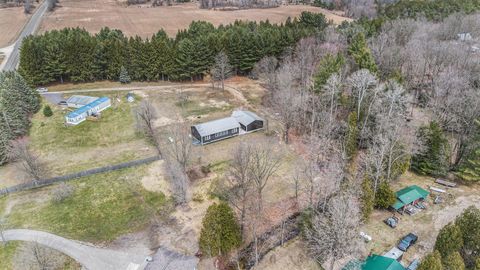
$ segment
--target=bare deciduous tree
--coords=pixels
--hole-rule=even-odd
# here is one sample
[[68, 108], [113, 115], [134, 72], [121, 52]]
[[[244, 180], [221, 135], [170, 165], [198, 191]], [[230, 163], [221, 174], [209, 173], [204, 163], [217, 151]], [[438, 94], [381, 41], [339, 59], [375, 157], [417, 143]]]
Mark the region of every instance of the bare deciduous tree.
[[278, 153], [274, 152], [272, 148], [274, 147], [273, 143], [265, 143], [263, 144], [258, 144], [251, 148], [252, 149], [251, 156], [251, 160], [249, 168], [249, 174], [254, 184], [257, 195], [258, 212], [260, 213], [263, 209], [263, 191], [271, 177], [276, 173], [281, 164], [281, 158]]
[[328, 269], [333, 270], [336, 262], [341, 259], [347, 256], [356, 256], [363, 250], [362, 242], [359, 236], [360, 213], [357, 199], [350, 194], [343, 193], [336, 196], [329, 200], [327, 207], [324, 212], [316, 211], [312, 219], [311, 226], [306, 226], [305, 234], [309, 251], [316, 260], [323, 265], [328, 264]]
[[32, 177], [35, 184], [44, 176], [45, 172], [44, 166], [42, 164], [38, 155], [29, 149], [28, 142], [24, 139], [19, 139], [19, 140], [11, 142], [9, 150], [9, 158], [14, 161], [18, 161], [19, 169], [25, 172], [28, 176]]
[[24, 243], [20, 249], [17, 253], [14, 258], [15, 265], [19, 266], [19, 269], [44, 270], [59, 269], [63, 268], [67, 258], [66, 256], [59, 252], [36, 243]]
[[187, 167], [192, 158], [193, 151], [192, 144], [192, 140], [190, 136], [190, 132], [189, 128], [186, 124], [182, 123], [178, 123], [169, 128], [167, 147], [168, 154], [180, 165], [182, 169], [186, 174], [187, 170]]
[[249, 197], [252, 190], [252, 181], [249, 172], [252, 160], [252, 145], [241, 141], [236, 147], [233, 153], [233, 158], [231, 162], [227, 177], [230, 185], [227, 196], [231, 204], [235, 206], [240, 213], [240, 222], [242, 234], [243, 235], [245, 224], [245, 218], [247, 213]]
[[165, 162], [170, 179], [170, 185], [172, 189], [176, 204], [185, 204], [188, 200], [189, 196], [188, 191], [189, 185], [189, 181], [188, 176], [181, 165], [181, 164], [169, 156], [167, 155], [165, 158]]
[[161, 155], [161, 151], [159, 142], [156, 133], [155, 129], [154, 122], [157, 116], [154, 106], [146, 99], [141, 102], [135, 110], [136, 122], [137, 129], [145, 135], [155, 146], [159, 154]]
[[265, 82], [268, 87], [273, 88], [275, 85], [276, 77], [275, 72], [278, 65], [278, 61], [276, 57], [274, 57], [268, 56], [270, 57], [265, 57], [255, 64], [255, 66], [252, 72], [253, 75], [264, 82]]
[[225, 52], [221, 52], [215, 57], [215, 61], [214, 65], [211, 70], [211, 75], [214, 82], [216, 81], [220, 81], [222, 90], [223, 92], [225, 89], [225, 84], [224, 86], [225, 81], [230, 75], [232, 71], [232, 68], [229, 62], [228, 56], [227, 56]]

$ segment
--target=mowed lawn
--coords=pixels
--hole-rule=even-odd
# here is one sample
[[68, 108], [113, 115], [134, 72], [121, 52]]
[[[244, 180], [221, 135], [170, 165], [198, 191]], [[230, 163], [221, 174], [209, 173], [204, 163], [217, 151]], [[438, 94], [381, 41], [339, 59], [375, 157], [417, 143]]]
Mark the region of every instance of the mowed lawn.
[[[168, 216], [171, 202], [163, 193], [146, 191], [141, 185], [139, 179], [146, 173], [147, 165], [86, 177], [67, 183], [75, 188], [73, 193], [63, 201], [58, 202], [52, 199], [55, 190], [59, 188], [59, 185], [44, 188], [10, 195], [1, 199], [3, 207], [0, 211], [0, 216], [5, 215], [7, 228], [26, 228], [47, 231], [68, 238], [95, 243], [111, 241], [123, 234], [143, 229], [149, 224], [154, 211], [163, 216]], [[7, 212], [7, 204], [13, 204]]]

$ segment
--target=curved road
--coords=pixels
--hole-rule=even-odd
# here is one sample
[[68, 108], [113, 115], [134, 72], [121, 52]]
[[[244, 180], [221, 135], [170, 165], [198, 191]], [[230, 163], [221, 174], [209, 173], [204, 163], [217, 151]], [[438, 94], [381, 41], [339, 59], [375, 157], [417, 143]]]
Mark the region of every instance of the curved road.
[[59, 251], [69, 256], [77, 261], [85, 268], [89, 270], [139, 270], [144, 268], [146, 264], [145, 259], [146, 255], [131, 254], [114, 250], [98, 248], [88, 244], [63, 238], [46, 232], [21, 229], [16, 229], [12, 230], [7, 230], [3, 232], [4, 239], [7, 241], [28, 241], [37, 243]]
[[48, 5], [46, 0], [44, 0], [36, 10], [27, 23], [24, 27], [17, 40], [14, 44], [11, 53], [6, 55], [6, 59], [2, 65], [0, 65], [0, 70], [8, 71], [15, 70], [19, 64], [20, 56], [19, 48], [20, 48], [23, 38], [34, 33], [38, 27], [41, 21], [42, 16], [44, 15], [47, 10]]

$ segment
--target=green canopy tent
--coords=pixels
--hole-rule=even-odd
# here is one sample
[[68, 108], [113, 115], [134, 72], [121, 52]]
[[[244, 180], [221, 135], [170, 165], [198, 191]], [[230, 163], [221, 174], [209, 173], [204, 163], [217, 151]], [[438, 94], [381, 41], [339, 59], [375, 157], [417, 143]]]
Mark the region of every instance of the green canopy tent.
[[406, 205], [408, 205], [419, 201], [420, 200], [426, 200], [428, 195], [429, 195], [429, 192], [416, 185], [412, 185], [412, 186], [407, 187], [396, 192], [397, 201], [392, 205], [392, 209], [398, 210], [402, 208]]

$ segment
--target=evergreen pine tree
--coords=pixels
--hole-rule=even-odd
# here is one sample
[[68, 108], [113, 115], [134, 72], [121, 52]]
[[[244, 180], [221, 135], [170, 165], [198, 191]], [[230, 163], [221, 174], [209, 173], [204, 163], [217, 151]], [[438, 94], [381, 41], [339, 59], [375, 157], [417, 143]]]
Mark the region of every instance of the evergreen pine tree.
[[387, 181], [383, 181], [379, 184], [375, 197], [375, 207], [380, 208], [386, 209], [395, 203], [396, 199], [396, 195], [395, 194], [391, 188], [389, 183]]
[[435, 252], [431, 253], [424, 257], [424, 258], [417, 269], [418, 270], [443, 270], [442, 262], [440, 253], [437, 251], [433, 251]]
[[474, 270], [480, 270], [480, 258], [477, 258], [475, 262]]
[[459, 227], [453, 223], [449, 223], [440, 230], [437, 236], [435, 244], [435, 249], [439, 251], [443, 258], [445, 258], [449, 255], [455, 252], [460, 251], [463, 246], [463, 240], [462, 233]]
[[320, 92], [327, 81], [330, 77], [332, 75], [339, 72], [344, 65], [345, 64], [345, 60], [342, 54], [339, 53], [335, 56], [328, 54], [321, 60], [319, 64], [319, 68], [314, 77], [314, 88], [316, 92]]
[[50, 106], [49, 105], [45, 105], [43, 109], [43, 115], [46, 117], [51, 117], [53, 114], [53, 112]]
[[0, 158], [0, 164], [4, 163], [7, 159], [6, 155], [7, 147], [10, 141], [17, 138], [17, 137], [26, 135], [30, 126], [29, 116], [39, 110], [40, 106], [40, 99], [38, 93], [27, 85], [26, 81], [16, 72], [0, 72]]
[[128, 73], [128, 72], [124, 66], [122, 66], [120, 70], [119, 80], [122, 84], [126, 84], [131, 82], [131, 79]]
[[442, 262], [443, 266], [443, 270], [465, 270], [465, 264], [462, 257], [458, 251], [455, 251], [445, 257], [442, 257], [443, 261]]
[[355, 112], [351, 112], [348, 117], [348, 128], [347, 133], [345, 139], [345, 145], [346, 153], [349, 158], [352, 158], [356, 153], [358, 149], [358, 139], [359, 133], [357, 125], [357, 113]]
[[419, 153], [413, 156], [412, 161], [412, 169], [418, 173], [423, 174], [437, 176], [441, 176], [446, 174], [448, 169], [448, 154], [449, 152], [448, 141], [444, 135], [442, 130], [438, 123], [432, 121], [428, 126], [420, 128], [420, 129], [417, 135], [418, 140], [422, 142], [424, 147]]
[[371, 73], [376, 74], [378, 70], [378, 68], [376, 64], [372, 54], [367, 44], [365, 36], [363, 33], [358, 33], [353, 39], [350, 44], [348, 48], [348, 53], [354, 60], [357, 65], [358, 69], [368, 69]]
[[200, 249], [205, 255], [212, 256], [225, 255], [230, 251], [240, 245], [242, 240], [240, 229], [233, 211], [224, 201], [218, 204], [215, 203], [208, 208], [206, 214], [203, 219], [199, 242]]
[[470, 146], [471, 149], [467, 155], [467, 158], [462, 161], [455, 175], [462, 179], [463, 181], [468, 182], [476, 182], [480, 181], [480, 126], [480, 122], [477, 120], [475, 124], [477, 128], [477, 134], [471, 139]]
[[480, 252], [480, 210], [474, 206], [470, 206], [456, 219], [455, 224], [459, 227], [462, 234], [463, 242], [464, 243], [463, 248], [464, 259], [473, 263], [476, 258], [475, 258]]

